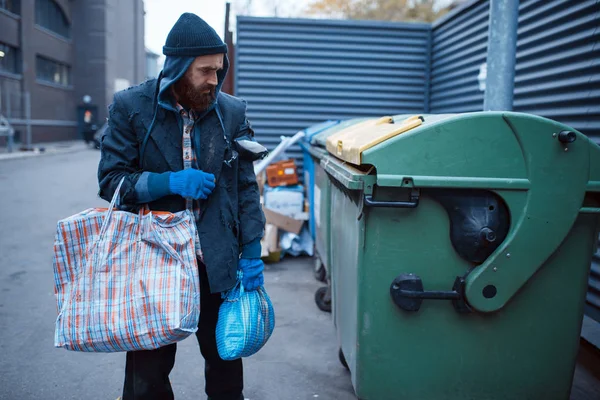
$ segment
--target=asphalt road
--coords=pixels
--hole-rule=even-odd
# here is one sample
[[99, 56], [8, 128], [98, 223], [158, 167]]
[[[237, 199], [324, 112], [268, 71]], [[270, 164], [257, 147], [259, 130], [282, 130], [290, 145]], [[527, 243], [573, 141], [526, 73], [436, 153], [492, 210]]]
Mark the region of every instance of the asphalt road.
[[[0, 161], [0, 399], [20, 400], [89, 399], [115, 400], [122, 391], [125, 354], [96, 354], [71, 352], [53, 347], [56, 306], [53, 289], [52, 252], [57, 221], [90, 207], [106, 205], [97, 195], [96, 170], [100, 154], [92, 149], [70, 153], [48, 155]], [[276, 329], [268, 344], [256, 355], [245, 361], [245, 396], [252, 400], [303, 400], [307, 399], [346, 400], [355, 399], [348, 374], [338, 361], [335, 334], [330, 315], [319, 311], [314, 304], [313, 294], [320, 285], [312, 276], [312, 259], [298, 258], [267, 266], [265, 274], [267, 290], [272, 298], [276, 313]], [[171, 376], [177, 400], [204, 399], [203, 363], [196, 340], [192, 336], [179, 345], [176, 364]]]

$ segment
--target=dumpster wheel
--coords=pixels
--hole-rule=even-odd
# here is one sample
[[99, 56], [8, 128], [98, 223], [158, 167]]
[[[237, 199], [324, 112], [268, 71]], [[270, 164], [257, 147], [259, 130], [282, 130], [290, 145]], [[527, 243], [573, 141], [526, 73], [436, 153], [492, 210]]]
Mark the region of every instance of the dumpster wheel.
[[338, 357], [341, 364], [348, 370], [349, 370], [349, 366], [348, 365], [345, 357], [341, 348], [339, 348], [338, 353]]
[[324, 267], [322, 263], [320, 268], [315, 270], [315, 279], [319, 281], [320, 282], [325, 282], [327, 277], [327, 272]]
[[315, 293], [315, 301], [319, 309], [326, 312], [331, 312], [331, 298], [328, 287], [320, 287]]
[[321, 282], [326, 282], [326, 270], [324, 265], [318, 257], [317, 256], [315, 263], [314, 275], [315, 279]]

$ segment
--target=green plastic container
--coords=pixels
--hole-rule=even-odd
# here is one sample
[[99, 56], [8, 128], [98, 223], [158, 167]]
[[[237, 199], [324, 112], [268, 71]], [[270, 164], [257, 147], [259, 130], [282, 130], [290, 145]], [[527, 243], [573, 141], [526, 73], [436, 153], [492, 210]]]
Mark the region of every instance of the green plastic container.
[[330, 265], [329, 250], [330, 245], [329, 240], [329, 225], [331, 212], [330, 208], [330, 192], [331, 182], [320, 163], [323, 158], [328, 155], [325, 145], [328, 137], [356, 124], [364, 121], [366, 119], [350, 119], [352, 120], [343, 121], [336, 125], [323, 131], [316, 135], [311, 140], [311, 146], [307, 149], [313, 159], [315, 166], [315, 185], [314, 189], [315, 223], [315, 246], [320, 259], [326, 269]]
[[[310, 145], [306, 146], [307, 152], [312, 159], [314, 171], [314, 186], [309, 189], [314, 191], [313, 197], [314, 217], [315, 234], [316, 264], [315, 269], [316, 274], [326, 282], [327, 286], [318, 289], [315, 294], [315, 301], [318, 307], [323, 311], [330, 312], [331, 308], [330, 265], [331, 265], [330, 254], [330, 244], [329, 227], [331, 219], [330, 192], [331, 182], [320, 163], [323, 158], [327, 156], [328, 152], [325, 148], [326, 141], [328, 137], [340, 131], [365, 120], [366, 119], [351, 119], [339, 123], [313, 136], [310, 141]], [[320, 276], [322, 272], [325, 276]]]
[[[422, 116], [412, 128], [390, 136], [391, 126], [379, 127], [389, 137], [374, 144], [372, 132], [341, 133], [329, 136], [326, 148], [342, 157], [324, 156], [320, 164], [331, 177], [330, 257], [334, 317], [338, 339], [359, 400], [505, 399], [568, 399], [577, 356], [588, 274], [600, 222], [600, 148], [579, 132], [563, 124], [527, 114], [488, 112], [456, 115]], [[343, 156], [361, 160], [359, 165], [351, 165]]]

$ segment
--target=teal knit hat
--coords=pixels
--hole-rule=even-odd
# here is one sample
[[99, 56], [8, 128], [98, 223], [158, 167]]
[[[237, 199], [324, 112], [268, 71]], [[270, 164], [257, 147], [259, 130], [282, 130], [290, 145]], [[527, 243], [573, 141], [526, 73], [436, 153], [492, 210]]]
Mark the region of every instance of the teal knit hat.
[[195, 57], [214, 54], [227, 53], [227, 47], [212, 27], [202, 19], [196, 15], [191, 13], [183, 13], [168, 34], [165, 46], [163, 48], [163, 54], [167, 56], [176, 56]]

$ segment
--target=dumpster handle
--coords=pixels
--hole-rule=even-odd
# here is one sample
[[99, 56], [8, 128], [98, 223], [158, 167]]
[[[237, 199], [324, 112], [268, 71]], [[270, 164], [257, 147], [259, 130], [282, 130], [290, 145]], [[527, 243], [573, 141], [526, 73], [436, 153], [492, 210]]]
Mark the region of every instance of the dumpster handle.
[[379, 201], [373, 200], [373, 196], [364, 194], [364, 204], [369, 207], [399, 208], [416, 208], [419, 203], [419, 193], [415, 191], [411, 192], [410, 201]]
[[465, 281], [464, 277], [457, 277], [451, 291], [425, 291], [421, 279], [418, 275], [410, 273], [404, 273], [395, 278], [390, 287], [390, 294], [394, 303], [400, 308], [406, 311], [418, 312], [422, 304], [423, 300], [451, 300], [456, 311], [460, 313], [467, 313], [471, 311], [464, 298], [464, 287]]
[[600, 207], [581, 207], [580, 209], [580, 213], [591, 214], [600, 214]]

